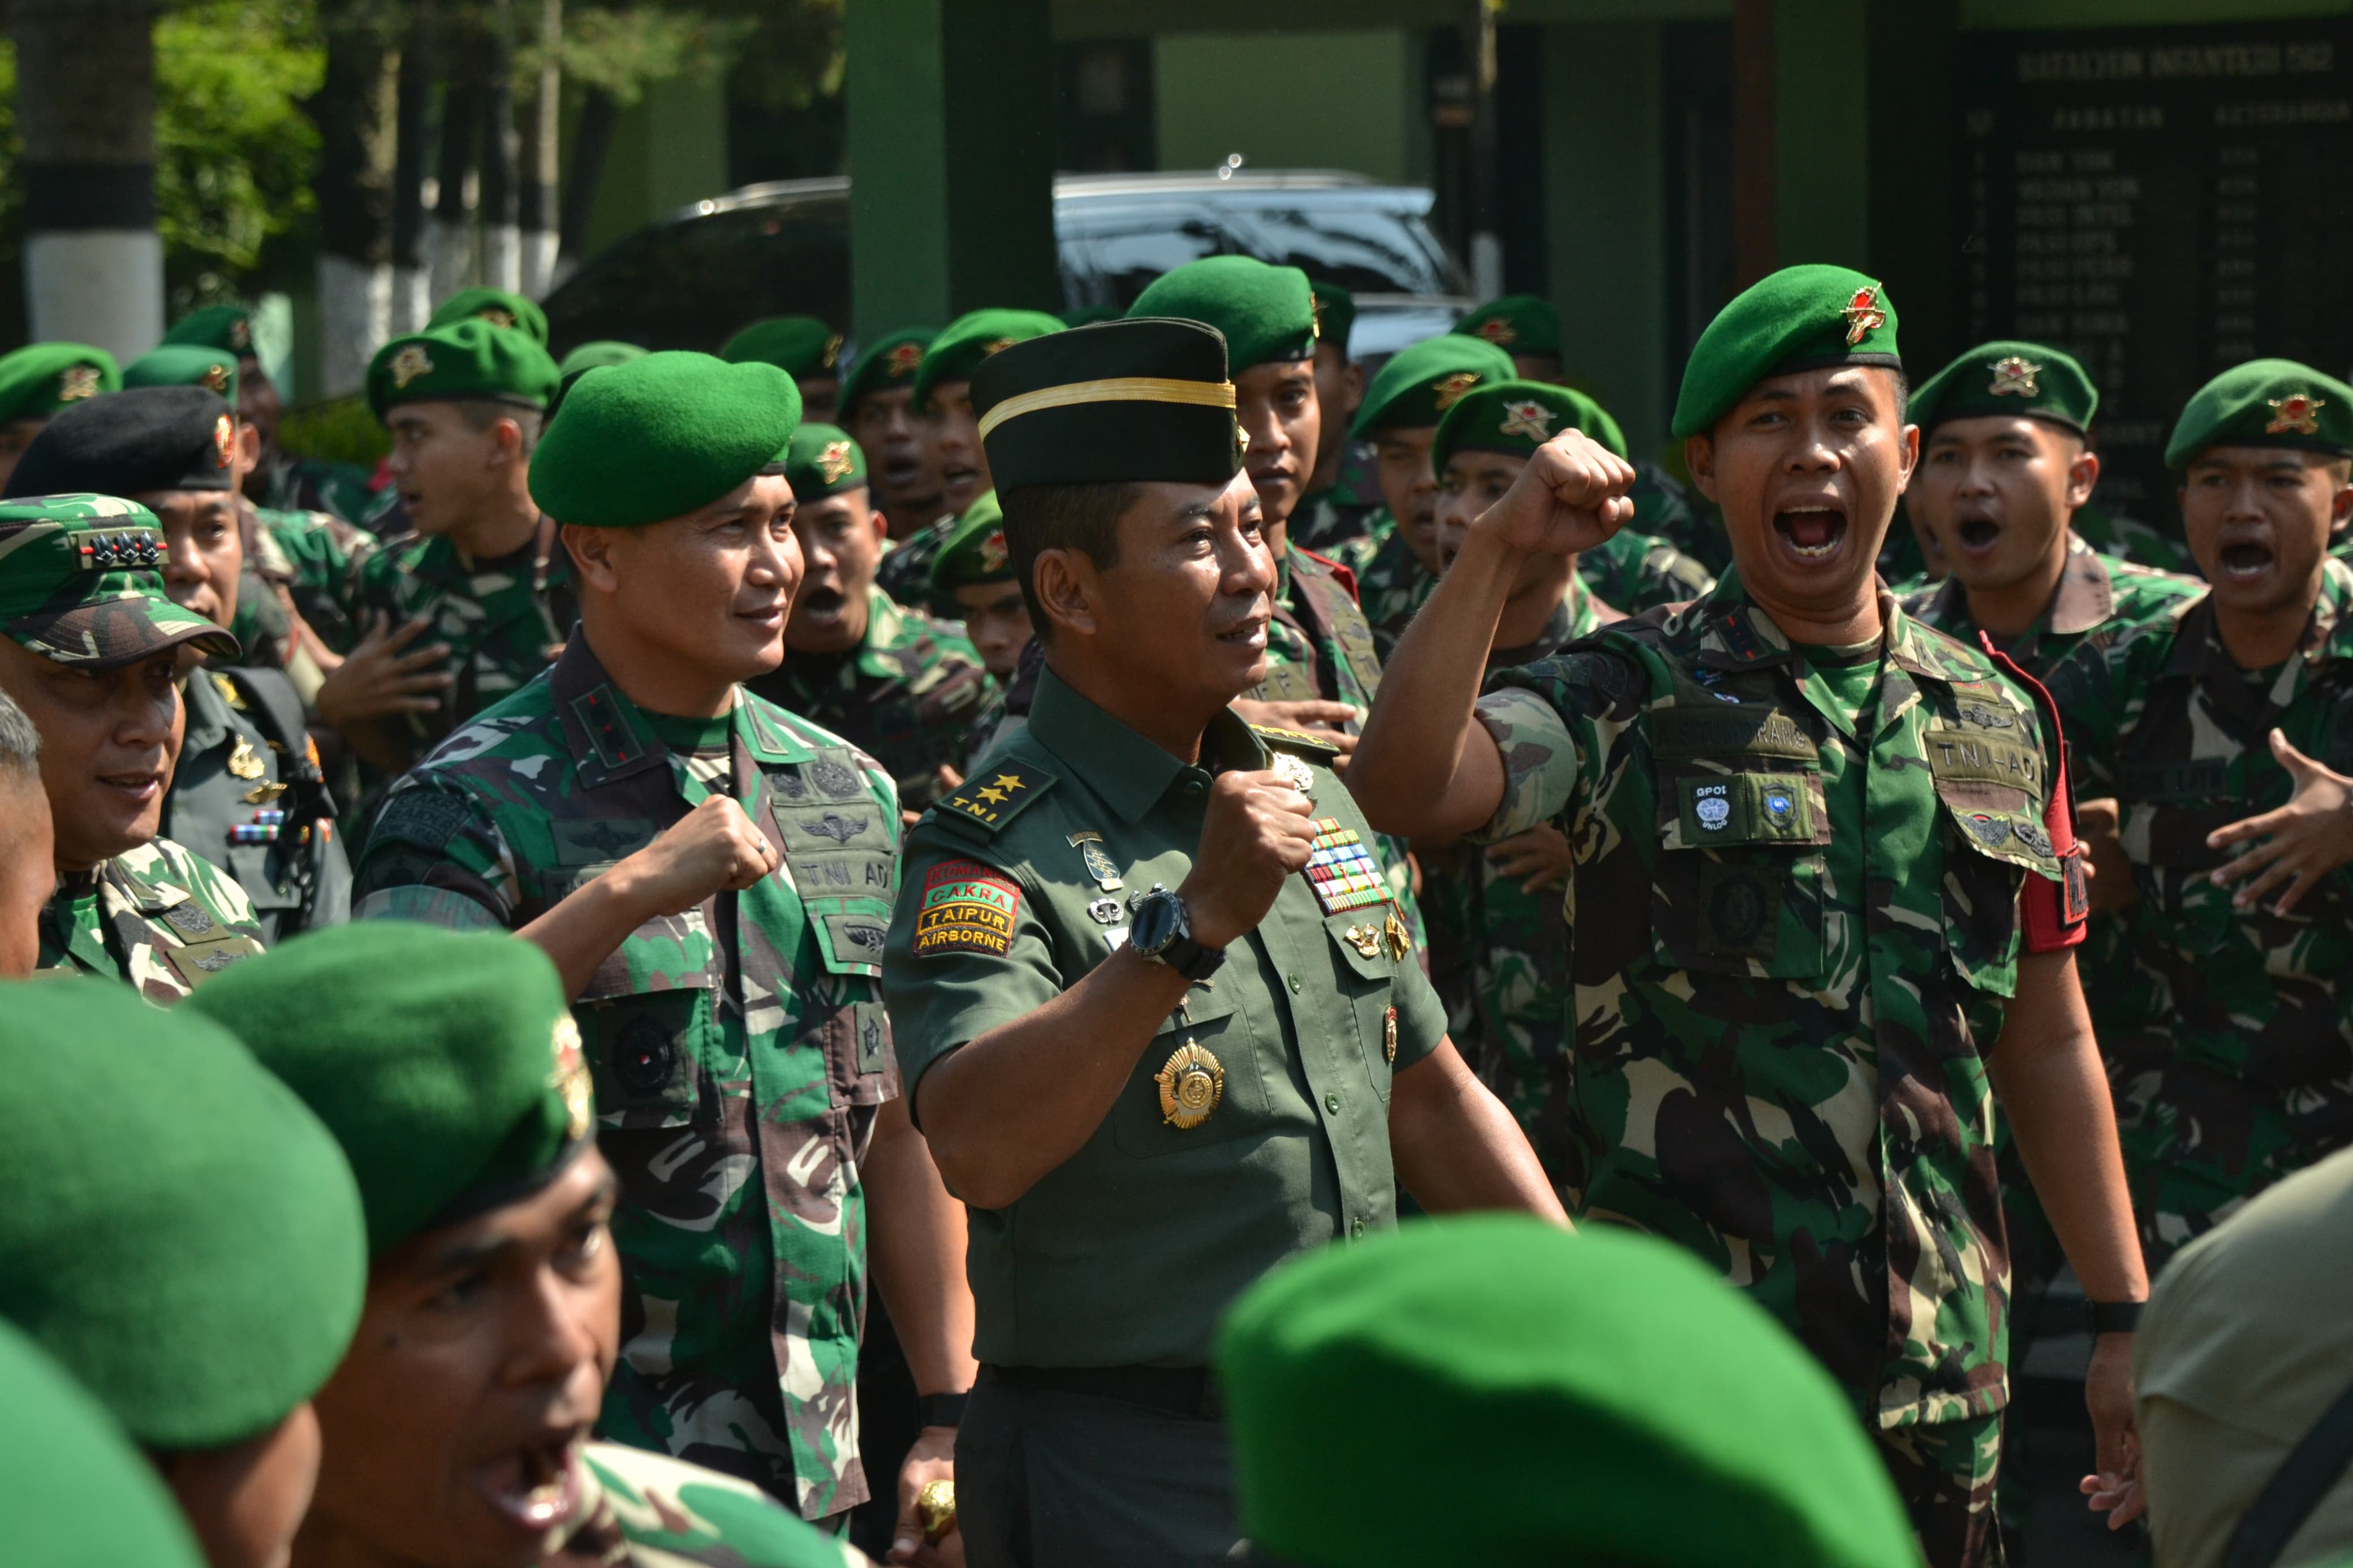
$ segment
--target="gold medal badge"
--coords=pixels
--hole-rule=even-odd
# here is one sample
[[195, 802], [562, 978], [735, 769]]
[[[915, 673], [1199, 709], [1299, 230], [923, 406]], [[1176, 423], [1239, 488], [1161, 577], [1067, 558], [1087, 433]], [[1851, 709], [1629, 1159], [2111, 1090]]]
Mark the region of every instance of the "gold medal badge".
[[236, 778], [249, 781], [260, 778], [265, 771], [264, 764], [247, 739], [240, 735], [226, 763], [227, 771]]
[[1207, 1121], [1222, 1099], [1223, 1069], [1216, 1056], [1188, 1038], [1172, 1054], [1155, 1077], [1164, 1122], [1187, 1130]]
[[1353, 945], [1362, 957], [1369, 960], [1377, 956], [1381, 946], [1382, 933], [1379, 928], [1367, 924], [1363, 926], [1350, 925], [1343, 933], [1344, 940]]
[[1384, 1056], [1387, 1062], [1393, 1065], [1396, 1059], [1398, 1049], [1398, 1014], [1395, 1005], [1387, 1009], [1384, 1023]]
[[1400, 961], [1412, 950], [1413, 942], [1409, 931], [1393, 907], [1386, 919], [1381, 933], [1392, 961]]

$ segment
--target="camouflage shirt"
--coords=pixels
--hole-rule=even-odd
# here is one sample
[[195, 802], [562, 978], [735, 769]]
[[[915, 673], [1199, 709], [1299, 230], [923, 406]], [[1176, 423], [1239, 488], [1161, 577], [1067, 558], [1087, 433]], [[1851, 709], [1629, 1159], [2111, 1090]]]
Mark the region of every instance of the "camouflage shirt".
[[899, 815], [889, 774], [837, 737], [746, 692], [725, 720], [649, 716], [613, 686], [584, 639], [575, 638], [554, 668], [459, 731], [394, 788], [361, 862], [355, 918], [407, 918], [444, 926], [522, 928], [717, 793], [729, 793], [782, 851], [783, 868], [743, 894], [722, 893], [682, 915], [650, 920], [604, 961], [574, 1004], [600, 1107], [600, 1147], [619, 1174], [624, 1196], [613, 1229], [627, 1268], [621, 1352], [599, 1425], [605, 1436], [744, 1476], [817, 1519], [865, 1500], [853, 1384], [866, 1293], [865, 1205], [859, 1173], [881, 1104], [898, 1092], [878, 973], [894, 884]]
[[2241, 910], [2207, 875], [2238, 851], [2206, 847], [2210, 831], [2286, 804], [2293, 785], [2267, 746], [2274, 726], [2301, 752], [2341, 773], [2353, 766], [2353, 567], [2330, 560], [2300, 652], [2269, 669], [2242, 670], [2222, 645], [2209, 596], [2176, 604], [2163, 617], [2087, 640], [2049, 677], [2079, 769], [2078, 793], [2118, 798], [2122, 848], [2132, 863], [2137, 902], [2124, 912], [2129, 970], [2105, 1003], [2100, 1023], [2143, 1239], [2152, 1268], [2270, 1183], [2353, 1142], [2353, 1014], [2346, 977], [2353, 969], [2353, 871], [2337, 870], [2284, 917], [2264, 903]]
[[619, 1444], [594, 1441], [582, 1447], [578, 1469], [583, 1493], [575, 1523], [555, 1549], [540, 1560], [539, 1568], [675, 1568], [687, 1564], [723, 1568], [871, 1568], [870, 1558], [783, 1510], [765, 1494], [734, 1477]]
[[318, 510], [257, 510], [257, 542], [263, 553], [266, 578], [284, 583], [300, 616], [332, 650], [347, 655], [367, 630], [362, 605], [365, 564], [382, 547], [375, 535], [331, 513]]
[[931, 565], [953, 531], [962, 514], [950, 512], [893, 544], [883, 555], [876, 570], [876, 586], [902, 604], [918, 603], [928, 599]]
[[262, 952], [260, 931], [249, 901], [232, 878], [182, 846], [160, 837], [101, 863], [94, 871], [66, 876], [40, 917], [37, 969], [70, 971], [126, 980], [153, 1004], [169, 1005], [230, 964]]
[[1728, 539], [1716, 509], [1703, 497], [1698, 497], [1653, 462], [1636, 461], [1637, 479], [1629, 494], [1636, 511], [1629, 526], [1639, 532], [1662, 538], [1712, 575], [1721, 574], [1732, 563]]
[[1502, 837], [1551, 820], [1570, 838], [1576, 865], [1565, 900], [1575, 1058], [1567, 1120], [1577, 1163], [1567, 1184], [1584, 1215], [1637, 1226], [1690, 1247], [1779, 1318], [1883, 1428], [1982, 1415], [2005, 1405], [2008, 1279], [1993, 1153], [1994, 1104], [1984, 1064], [2016, 984], [2024, 879], [2061, 874], [2044, 823], [2049, 751], [2036, 707], [1982, 655], [1915, 622], [1883, 593], [1883, 642], [1856, 663], [1790, 644], [1732, 574], [1695, 604], [1621, 622], [1554, 658], [1504, 673], [1477, 707], [1507, 767], [1506, 795], [1482, 837]]
[[1392, 515], [1384, 507], [1368, 520], [1369, 532], [1334, 550], [1331, 558], [1353, 573], [1362, 611], [1372, 630], [1377, 656], [1384, 662], [1393, 656], [1397, 643], [1413, 616], [1434, 589], [1437, 580], [1411, 552]]
[[1353, 488], [1344, 480], [1313, 495], [1302, 498], [1289, 522], [1289, 541], [1299, 548], [1329, 554], [1350, 541], [1365, 536], [1376, 508], [1360, 500]]
[[379, 507], [381, 497], [370, 489], [368, 469], [353, 465], [281, 453], [264, 476], [262, 505], [273, 510], [327, 512], [351, 522], [358, 522]]
[[1577, 571], [1587, 586], [1605, 602], [1630, 613], [1695, 598], [1714, 588], [1716, 580], [1710, 571], [1662, 536], [1621, 527], [1599, 546], [1578, 553]]
[[960, 626], [901, 605], [879, 588], [871, 591], [865, 638], [853, 651], [829, 657], [789, 652], [782, 668], [748, 684], [753, 692], [831, 731], [881, 761], [896, 780], [901, 799], [910, 810], [926, 805], [943, 791], [937, 772], [944, 764], [962, 769], [972, 742], [974, 727], [993, 691], [993, 683]]
[[[2126, 628], [2167, 616], [2169, 608], [2203, 595], [2204, 583], [2097, 552], [2082, 535], [2070, 531], [2065, 567], [2042, 618], [2028, 631], [2014, 637], [1995, 637], [1996, 645], [2031, 675], [2042, 679], [2091, 634], [2105, 630], [2113, 637]], [[1906, 612], [1924, 623], [1974, 647], [1980, 632], [1969, 611], [1967, 589], [1957, 577], [1933, 584], [1916, 584], [1899, 596]]]

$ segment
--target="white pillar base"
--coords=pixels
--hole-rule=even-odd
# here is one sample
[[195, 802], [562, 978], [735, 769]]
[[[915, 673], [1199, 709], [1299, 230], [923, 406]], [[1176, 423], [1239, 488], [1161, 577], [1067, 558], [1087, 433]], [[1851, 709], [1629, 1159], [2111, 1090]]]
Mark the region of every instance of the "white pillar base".
[[437, 217], [427, 221], [427, 246], [430, 269], [429, 299], [436, 304], [476, 282], [473, 235], [469, 226], [448, 224]]
[[362, 389], [369, 362], [391, 333], [392, 269], [388, 265], [370, 265], [322, 252], [317, 261], [320, 348], [319, 359], [322, 390], [327, 396], [338, 396]]
[[124, 363], [157, 346], [164, 331], [164, 258], [160, 236], [150, 228], [44, 231], [27, 234], [23, 243], [23, 267], [30, 335], [35, 342], [62, 340], [102, 347]]
[[534, 300], [543, 299], [557, 281], [555, 273], [560, 246], [560, 236], [553, 230], [526, 230], [522, 235], [522, 279], [519, 291]]
[[405, 335], [421, 331], [431, 311], [430, 277], [427, 268], [396, 266], [392, 270], [391, 300], [389, 325], [392, 335]]
[[522, 290], [522, 254], [520, 230], [512, 225], [485, 224], [482, 232], [483, 268], [482, 275], [485, 285], [514, 293]]

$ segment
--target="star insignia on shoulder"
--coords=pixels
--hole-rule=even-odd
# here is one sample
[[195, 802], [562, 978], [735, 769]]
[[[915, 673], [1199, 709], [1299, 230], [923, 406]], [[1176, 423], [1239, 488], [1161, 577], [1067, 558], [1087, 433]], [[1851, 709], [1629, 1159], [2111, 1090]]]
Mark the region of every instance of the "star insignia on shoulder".
[[1517, 436], [1540, 443], [1548, 439], [1551, 434], [1550, 424], [1556, 416], [1554, 411], [1534, 398], [1507, 403], [1504, 405], [1500, 434], [1507, 437]]
[[1024, 781], [1014, 773], [999, 773], [992, 781], [992, 787], [1008, 790], [1027, 787]]
[[2010, 354], [1989, 364], [1992, 376], [1989, 390], [1990, 395], [1998, 396], [2013, 395], [2031, 398], [2039, 395], [2038, 378], [2042, 366], [2021, 356]]
[[1851, 346], [1859, 343], [1864, 336], [1886, 324], [1887, 317], [1883, 308], [1881, 286], [1874, 282], [1856, 290], [1841, 310], [1849, 324], [1845, 342]]
[[2265, 400], [2274, 414], [2265, 426], [2265, 433], [2273, 435], [2293, 433], [2308, 436], [2317, 434], [2317, 414], [2327, 404], [2327, 400], [2299, 391], [2282, 398]]

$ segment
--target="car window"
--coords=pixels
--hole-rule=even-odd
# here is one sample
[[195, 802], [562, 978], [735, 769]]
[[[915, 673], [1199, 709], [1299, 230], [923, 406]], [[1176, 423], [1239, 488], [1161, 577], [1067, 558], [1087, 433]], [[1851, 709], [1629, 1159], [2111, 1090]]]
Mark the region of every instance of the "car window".
[[713, 353], [739, 327], [765, 316], [805, 312], [845, 329], [849, 319], [847, 202], [837, 199], [720, 213], [642, 231], [600, 255], [548, 300], [552, 342], [559, 352], [581, 341], [616, 336], [655, 349], [690, 349]]
[[1251, 205], [1240, 215], [1248, 230], [1250, 252], [1271, 263], [1299, 267], [1313, 278], [1334, 281], [1356, 293], [1432, 295], [1467, 292], [1467, 283], [1419, 216], [1382, 207], [1319, 202], [1289, 206]]
[[1224, 225], [1207, 213], [1164, 205], [1105, 213], [1071, 213], [1067, 206], [1057, 211], [1057, 226], [1068, 296], [1073, 304], [1106, 304], [1126, 309], [1150, 283], [1176, 267], [1209, 255], [1248, 253], [1248, 247]]

